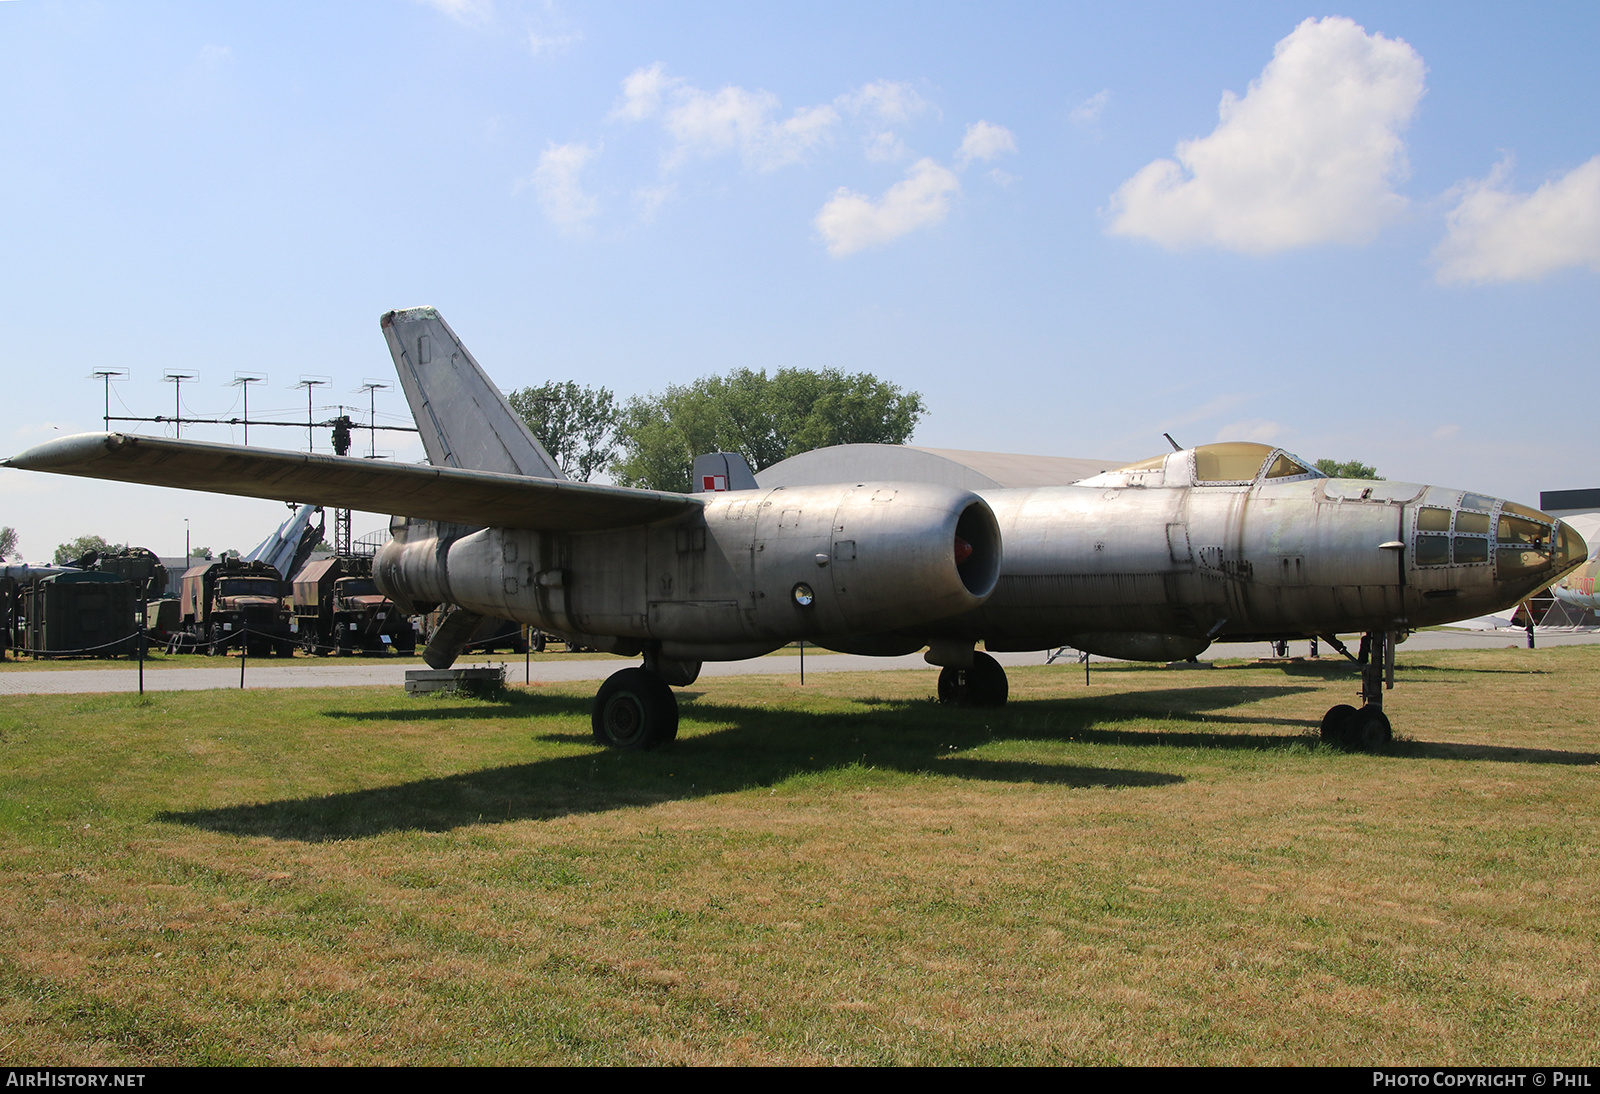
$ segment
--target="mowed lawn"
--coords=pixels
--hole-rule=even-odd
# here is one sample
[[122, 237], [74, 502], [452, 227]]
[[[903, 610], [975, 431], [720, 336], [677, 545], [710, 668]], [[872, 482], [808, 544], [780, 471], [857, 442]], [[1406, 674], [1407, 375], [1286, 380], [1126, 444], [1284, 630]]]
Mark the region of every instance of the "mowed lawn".
[[932, 703], [933, 671], [710, 679], [682, 691], [683, 728], [676, 746], [647, 754], [608, 754], [589, 738], [590, 684], [512, 688], [503, 699], [407, 698], [395, 688], [17, 697], [0, 699], [0, 1062], [9, 1064], [362, 1063], [1535, 1063], [1596, 1064], [1600, 907], [1600, 648], [1413, 653], [1402, 647], [1389, 709], [1402, 740], [1382, 756], [1336, 751], [1315, 738], [1322, 711], [1356, 694], [1354, 667], [1334, 659], [1185, 671], [1126, 665], [1013, 669], [1011, 703], [1001, 711], [952, 710]]

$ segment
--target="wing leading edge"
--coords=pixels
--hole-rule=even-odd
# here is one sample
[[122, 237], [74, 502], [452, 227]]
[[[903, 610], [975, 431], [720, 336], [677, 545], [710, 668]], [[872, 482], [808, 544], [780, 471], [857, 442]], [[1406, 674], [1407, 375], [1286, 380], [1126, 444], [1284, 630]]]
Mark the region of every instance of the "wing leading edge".
[[694, 511], [703, 501], [686, 495], [496, 472], [395, 463], [196, 441], [111, 433], [88, 433], [53, 440], [0, 462], [0, 466], [119, 481], [388, 513], [415, 518], [472, 525], [560, 531], [598, 530], [653, 522]]

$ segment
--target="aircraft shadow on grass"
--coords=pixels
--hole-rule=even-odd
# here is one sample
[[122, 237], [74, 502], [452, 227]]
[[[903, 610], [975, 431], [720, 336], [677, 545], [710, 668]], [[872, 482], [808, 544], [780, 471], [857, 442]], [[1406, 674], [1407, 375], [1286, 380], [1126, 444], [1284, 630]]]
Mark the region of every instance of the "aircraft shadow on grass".
[[[1148, 694], [1137, 709], [1075, 698], [1020, 701], [998, 710], [954, 709], [923, 700], [876, 700], [868, 712], [824, 713], [695, 701], [684, 692], [684, 732], [673, 746], [639, 754], [602, 750], [345, 793], [164, 814], [162, 820], [230, 833], [312, 841], [356, 838], [403, 830], [443, 831], [471, 824], [592, 813], [770, 786], [790, 777], [851, 767], [972, 780], [1129, 789], [1179, 784], [1183, 777], [1165, 772], [1086, 765], [988, 759], [965, 754], [979, 745], [1005, 740], [1068, 741], [1133, 744], [1154, 734], [1116, 731], [1107, 725], [1162, 716], [1185, 720], [1238, 703], [1243, 695], [1293, 694], [1306, 688], [1188, 688]], [[590, 746], [590, 700], [572, 696], [514, 693], [499, 702], [383, 705], [365, 709], [326, 711], [327, 716], [373, 724], [557, 717], [572, 723], [572, 732], [542, 732], [541, 740]], [[1160, 744], [1268, 748], [1305, 737], [1201, 731], [1162, 734]], [[1232, 716], [1205, 716], [1219, 726], [1250, 721]], [[711, 732], [694, 732], [695, 722], [717, 725]]]
[[[976, 747], [998, 741], [1051, 741], [1120, 746], [1275, 750], [1316, 742], [1317, 720], [1276, 718], [1276, 724], [1300, 727], [1293, 733], [1238, 732], [1236, 726], [1260, 726], [1264, 719], [1214, 712], [1242, 702], [1315, 691], [1304, 686], [1201, 687], [1015, 702], [998, 710], [948, 708], [926, 700], [866, 700], [872, 711], [827, 713], [693, 701], [694, 692], [683, 693], [684, 733], [674, 745], [642, 754], [601, 750], [344, 793], [163, 814], [161, 820], [227, 833], [314, 842], [365, 837], [404, 830], [445, 831], [468, 825], [588, 814], [771, 786], [795, 776], [856, 768], [961, 779], [1088, 788], [1145, 789], [1181, 784], [1184, 777], [1166, 772], [1088, 765], [990, 759], [968, 754]], [[557, 718], [573, 723], [571, 732], [541, 732], [541, 740], [589, 746], [589, 699], [562, 695], [514, 693], [497, 702], [421, 704], [326, 712], [326, 716], [368, 723]], [[1391, 750], [1393, 756], [1570, 764], [1600, 762], [1600, 755], [1483, 746], [1399, 742]], [[711, 732], [695, 732], [694, 723], [716, 724]]]
[[[1343, 658], [1326, 657], [1314, 662], [1295, 658], [1217, 665], [1220, 671], [1255, 670], [1278, 670], [1286, 676], [1318, 679], [1329, 681], [1348, 679], [1359, 685], [1360, 666]], [[1427, 681], [1430, 677], [1486, 675], [1550, 675], [1552, 670], [1541, 668], [1516, 669], [1422, 664], [1406, 660], [1402, 654], [1396, 665], [1397, 679]]]

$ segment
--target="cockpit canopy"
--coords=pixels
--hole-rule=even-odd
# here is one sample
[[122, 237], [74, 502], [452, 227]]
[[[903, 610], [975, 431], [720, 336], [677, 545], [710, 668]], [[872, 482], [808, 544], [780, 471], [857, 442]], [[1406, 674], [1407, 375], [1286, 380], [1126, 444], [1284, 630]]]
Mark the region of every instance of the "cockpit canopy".
[[1307, 462], [1279, 448], [1255, 442], [1219, 442], [1150, 458], [1082, 481], [1079, 485], [1099, 486], [1222, 485], [1248, 484], [1261, 480], [1289, 480], [1327, 478]]

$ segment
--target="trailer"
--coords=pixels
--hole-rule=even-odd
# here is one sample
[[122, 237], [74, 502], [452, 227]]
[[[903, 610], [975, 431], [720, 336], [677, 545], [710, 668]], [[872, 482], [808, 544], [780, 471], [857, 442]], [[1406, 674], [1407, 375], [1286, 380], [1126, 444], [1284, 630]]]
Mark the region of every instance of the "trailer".
[[50, 658], [63, 656], [110, 657], [137, 653], [138, 631], [134, 585], [113, 573], [84, 570], [42, 578], [29, 584], [26, 594], [25, 648], [36, 657]]

